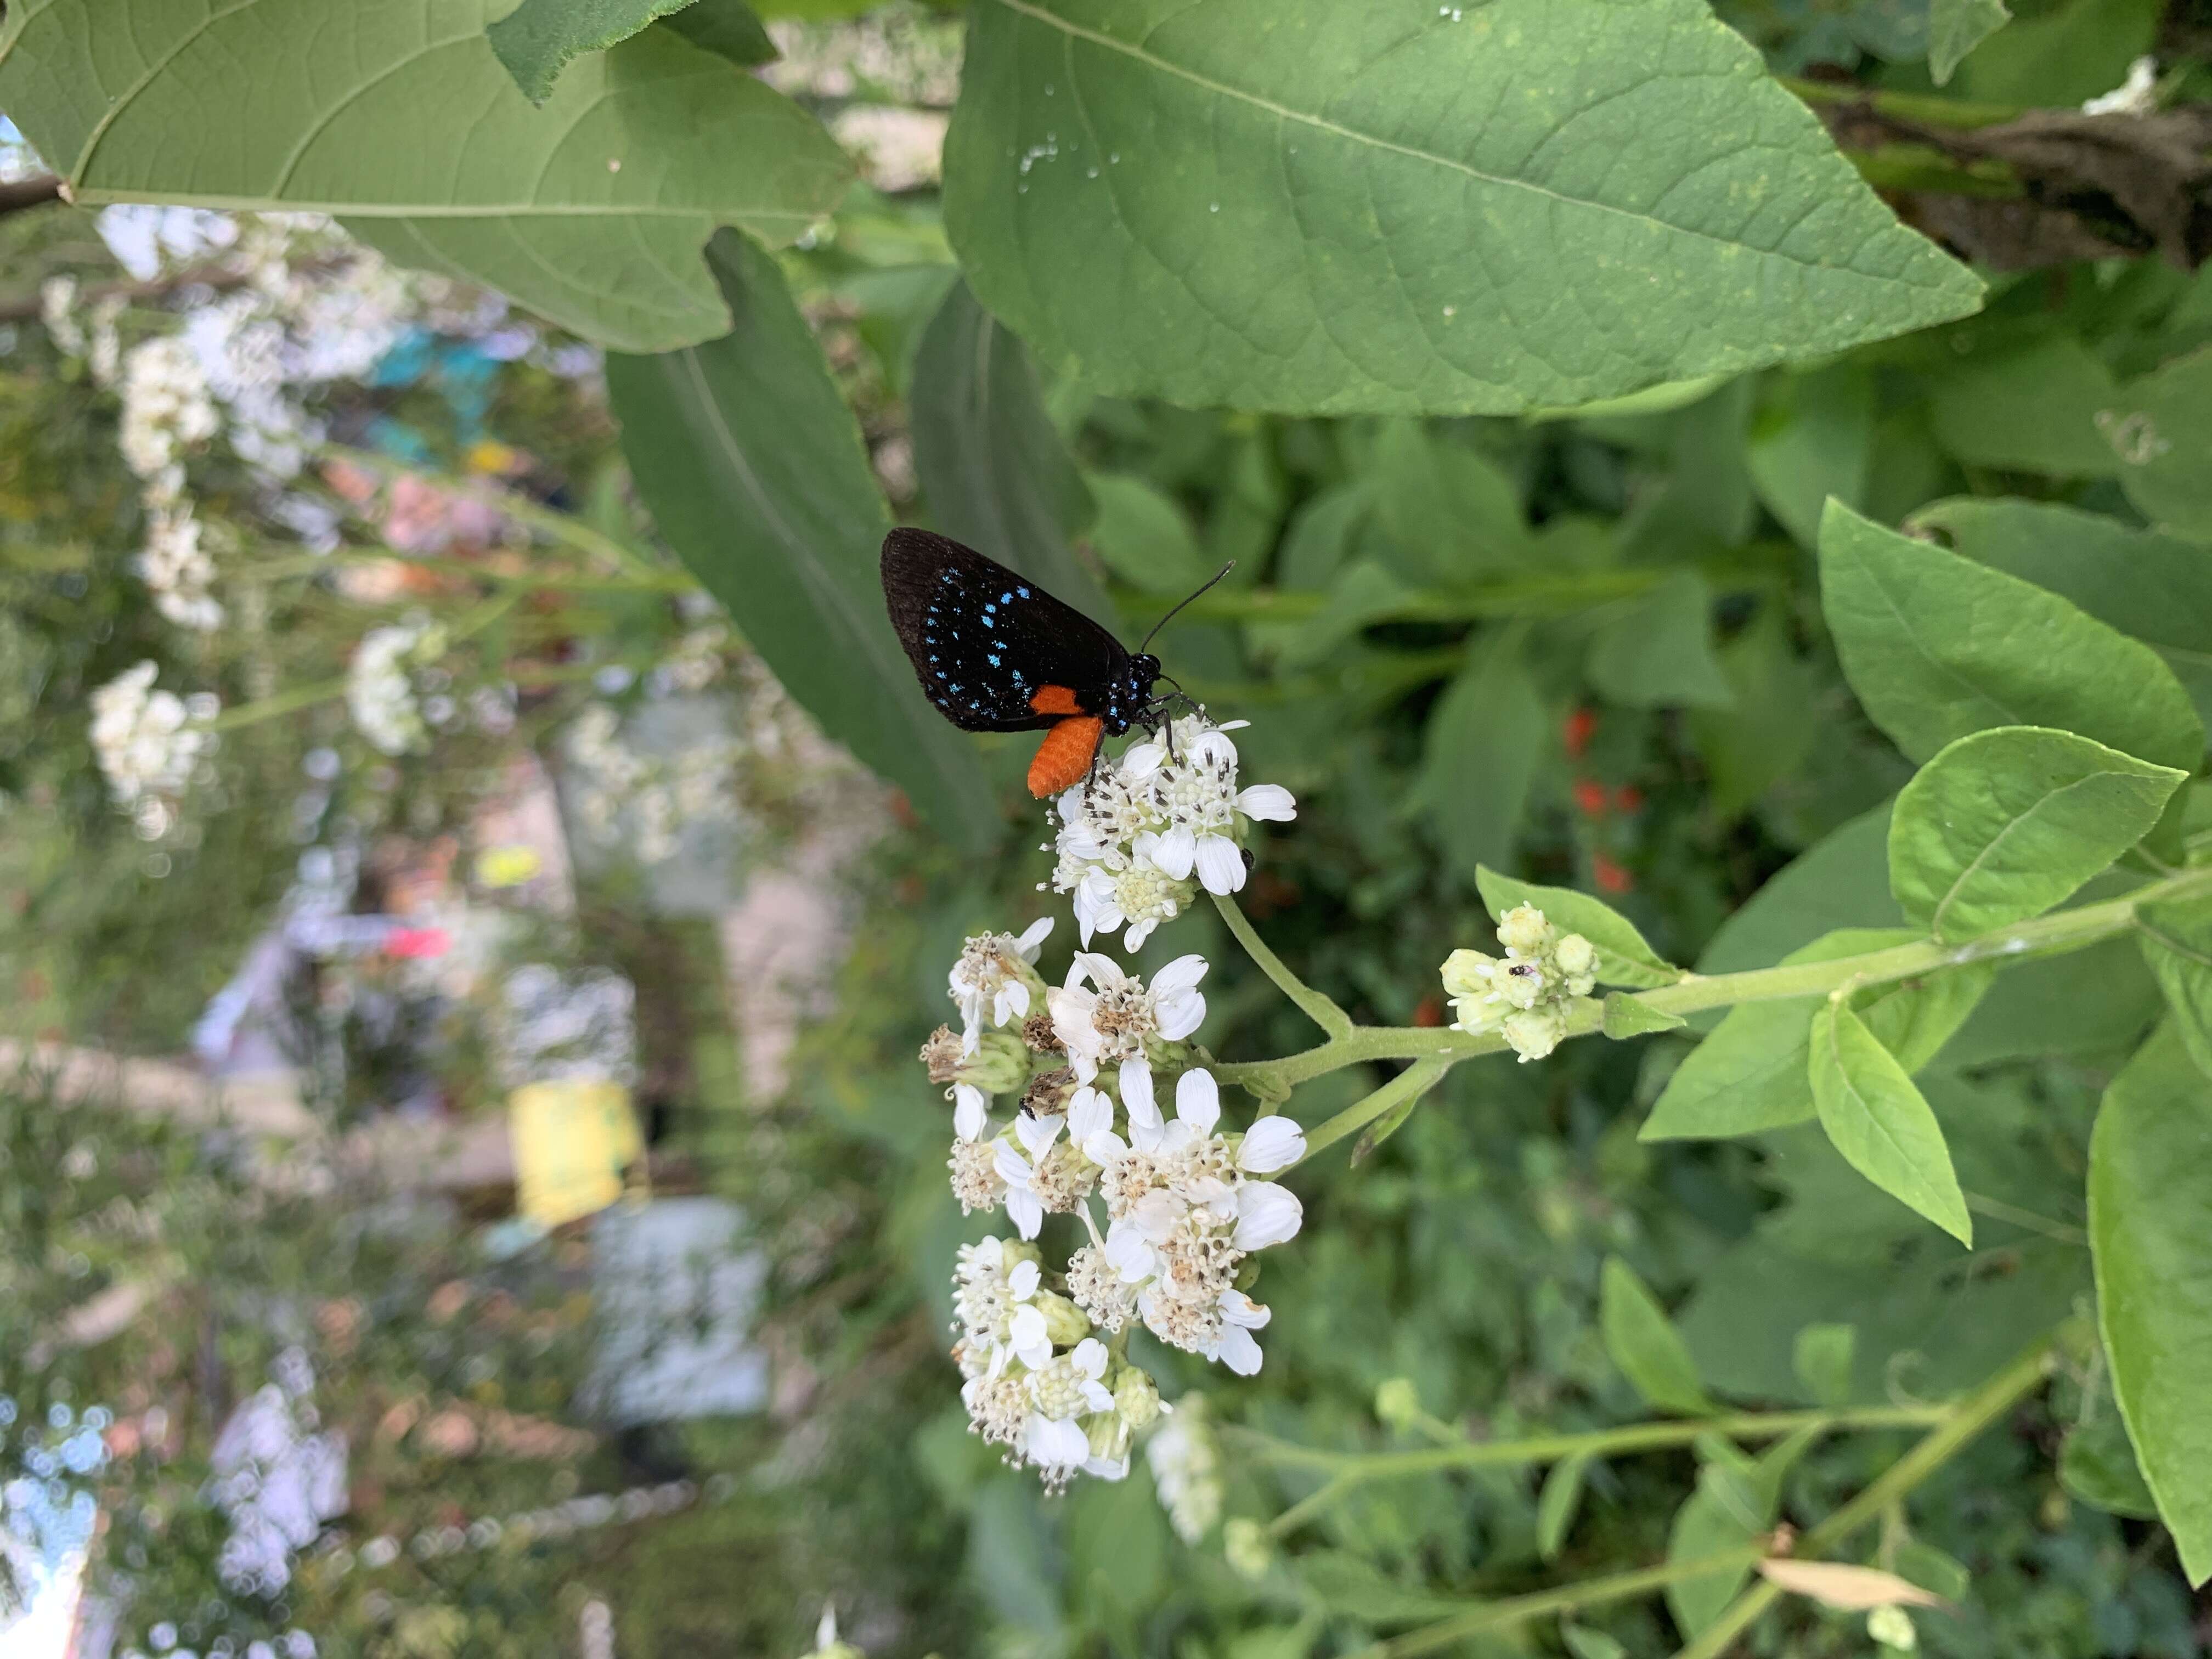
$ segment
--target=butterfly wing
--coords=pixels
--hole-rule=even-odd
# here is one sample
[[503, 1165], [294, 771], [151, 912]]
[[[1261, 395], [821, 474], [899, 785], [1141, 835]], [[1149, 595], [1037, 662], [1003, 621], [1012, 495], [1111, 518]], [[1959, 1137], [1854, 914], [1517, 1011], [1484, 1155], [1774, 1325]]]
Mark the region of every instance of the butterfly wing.
[[[1106, 690], [1127, 668], [1129, 654], [1109, 631], [1024, 577], [950, 538], [908, 526], [890, 532], [881, 550], [881, 572], [889, 614], [918, 678], [933, 705], [957, 726], [972, 731], [1022, 731], [1049, 726], [1072, 714], [1100, 708]], [[1064, 687], [1073, 698], [1054, 698], [1046, 690]]]

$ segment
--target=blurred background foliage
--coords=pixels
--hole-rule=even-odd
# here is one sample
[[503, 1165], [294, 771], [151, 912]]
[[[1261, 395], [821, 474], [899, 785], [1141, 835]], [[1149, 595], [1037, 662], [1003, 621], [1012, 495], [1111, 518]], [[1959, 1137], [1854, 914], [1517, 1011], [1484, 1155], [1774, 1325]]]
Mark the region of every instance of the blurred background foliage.
[[[620, 847], [581, 866], [575, 912], [503, 948], [627, 975], [638, 988], [657, 1176], [736, 1202], [765, 1255], [771, 1399], [745, 1416], [612, 1430], [585, 1401], [592, 1299], [583, 1241], [568, 1234], [502, 1256], [502, 1198], [393, 1191], [325, 1148], [283, 1150], [97, 1097], [65, 1106], [34, 1066], [0, 1091], [0, 1389], [26, 1425], [95, 1407], [136, 1426], [82, 1474], [106, 1515], [100, 1552], [132, 1641], [276, 1640], [302, 1630], [329, 1656], [538, 1656], [574, 1650], [580, 1607], [602, 1599], [624, 1655], [800, 1653], [824, 1602], [873, 1656], [1175, 1654], [1180, 1659], [1348, 1652], [1437, 1612], [1439, 1597], [1492, 1597], [1657, 1559], [1702, 1469], [1727, 1460], [1709, 1445], [1592, 1466], [1568, 1525], [1525, 1474], [1432, 1474], [1375, 1483], [1233, 1568], [1216, 1527], [1179, 1539], [1140, 1460], [1122, 1483], [1053, 1499], [968, 1434], [943, 1354], [954, 1249], [977, 1235], [943, 1173], [945, 1115], [914, 1071], [963, 936], [1042, 914], [1019, 744], [979, 745], [997, 795], [969, 847], [848, 769], [755, 743], [744, 764], [740, 887], [833, 842], [842, 963], [807, 1016], [770, 1094], [730, 1057], [750, 1012], [724, 986], [714, 930]], [[1277, 827], [1245, 900], [1262, 933], [1358, 1020], [1436, 1024], [1436, 963], [1488, 937], [1478, 863], [1605, 896], [1672, 961], [1761, 966], [1835, 926], [1892, 921], [1878, 811], [1911, 769], [1844, 686], [1817, 604], [1815, 524], [1830, 496], [1966, 550], [1972, 498], [2010, 498], [2140, 530], [2155, 510], [2095, 423], [2115, 391], [2212, 343], [2212, 276], [2154, 257], [2064, 262], [1998, 275], [1980, 314], [1823, 362], [1669, 392], [1571, 419], [1279, 418], [1101, 396], [1034, 369], [1002, 330], [997, 420], [978, 422], [960, 349], [993, 325], [967, 293], [945, 242], [933, 177], [897, 173], [892, 157], [805, 245], [779, 256], [894, 514], [968, 529], [1012, 492], [1027, 535], [1059, 538], [1132, 636], [1222, 562], [1231, 578], [1183, 614], [1157, 648], [1243, 749], [1252, 775], [1289, 786], [1299, 817]], [[122, 287], [92, 215], [57, 204], [0, 216], [0, 970], [20, 1036], [161, 1055], [183, 1048], [192, 1022], [267, 924], [306, 852], [475, 834], [473, 816], [519, 753], [573, 771], [562, 744], [587, 708], [629, 719], [704, 613], [635, 504], [597, 371], [556, 330], [528, 350], [466, 357], [511, 321], [461, 290], [418, 294], [379, 372], [316, 386], [314, 420], [332, 436], [431, 473], [489, 480], [627, 548], [663, 588], [540, 591], [451, 662], [454, 694], [514, 685], [504, 729], [461, 726], [392, 757], [366, 745], [331, 698], [228, 732], [181, 828], [152, 842], [109, 799], [84, 739], [92, 688], [150, 658], [163, 683], [219, 692], [227, 710], [327, 682], [366, 628], [428, 610], [442, 621], [507, 591], [468, 574], [380, 599], [346, 591], [325, 570], [257, 580], [256, 560], [298, 562], [264, 479], [218, 442], [193, 474], [203, 518], [226, 533], [232, 623], [205, 635], [167, 625], [133, 571], [140, 507], [117, 449], [117, 398], [40, 324], [40, 286]], [[1676, 1315], [1707, 1385], [1747, 1406], [1923, 1401], [1984, 1377], [2089, 1304], [2081, 1197], [2087, 1129], [2100, 1086], [2156, 1014], [2157, 990], [2130, 947], [2012, 974], [1926, 1076], [1983, 1231], [1964, 1258], [1867, 1189], [1810, 1129], [1737, 1142], [1640, 1144], [1636, 1131], [1686, 1042], [1578, 1043], [1521, 1069], [1499, 1057], [1455, 1069], [1402, 1129], [1351, 1171], [1296, 1182], [1307, 1224], [1271, 1261], [1265, 1371], [1236, 1381], [1160, 1348], [1146, 1356], [1172, 1395], [1204, 1391], [1212, 1420], [1317, 1448], [1417, 1447], [1431, 1421], [1492, 1436], [1601, 1427], [1644, 1414], [1598, 1328], [1601, 1264], [1630, 1262]], [[1929, 1651], [2074, 1658], [2197, 1655], [2212, 1641], [2162, 1530], [2145, 1517], [2094, 1339], [2076, 1337], [2052, 1388], [1884, 1518], [1876, 1559], [1953, 1601], [1915, 1622]], [[210, 1459], [217, 1430], [297, 1350], [312, 1363], [314, 1408], [353, 1448], [347, 1514], [270, 1595], [240, 1594], [218, 1568], [227, 1535]], [[2202, 7], [2021, 0], [1945, 94], [1990, 105], [2077, 106], [2159, 52], [2164, 97], [2205, 93]], [[1903, 94], [1929, 93], [1928, 8], [1897, 0], [1723, 5], [1779, 72]], [[957, 17], [880, 9], [859, 25], [779, 26], [802, 96], [824, 112], [944, 102]], [[1154, 940], [1145, 965], [1194, 950], [1213, 961], [1202, 1041], [1225, 1058], [1285, 1053], [1310, 1033], [1200, 912]], [[1681, 1636], [1657, 1600], [1575, 1612], [1566, 1626], [1468, 1640], [1466, 1652], [1674, 1652]], [[1820, 1443], [1778, 1467], [1771, 1512], [1815, 1520], [1905, 1443], [1902, 1431]], [[683, 1486], [675, 1511], [480, 1544], [471, 1524], [580, 1494]], [[1265, 1522], [1316, 1486], [1223, 1431], [1225, 1516]], [[1749, 1650], [1814, 1657], [1869, 1651], [1865, 1620], [1802, 1607], [1755, 1628]], [[174, 261], [111, 319], [151, 338], [210, 297]], [[491, 1109], [497, 1095], [465, 1031], [441, 1049], [453, 1111]], [[2112, 619], [2166, 648], [2212, 714], [2203, 635]], [[331, 503], [340, 549], [382, 549], [376, 526], [307, 475], [284, 489]], [[1309, 1125], [1383, 1080], [1340, 1073], [1308, 1086], [1287, 1109]], [[61, 1340], [86, 1305], [121, 1285], [143, 1299], [89, 1342]], [[776, 702], [740, 640], [716, 696]], [[1841, 1374], [1805, 1363], [1808, 1328], [1850, 1326]], [[1421, 1413], [1377, 1415], [1377, 1389], [1409, 1382]], [[535, 1443], [492, 1436], [492, 1411], [544, 1429]], [[363, 1545], [409, 1540], [396, 1562], [364, 1565]], [[1042, 965], [1055, 981], [1072, 943], [1064, 927]], [[29, 1455], [24, 1431], [0, 1438], [0, 1462]]]

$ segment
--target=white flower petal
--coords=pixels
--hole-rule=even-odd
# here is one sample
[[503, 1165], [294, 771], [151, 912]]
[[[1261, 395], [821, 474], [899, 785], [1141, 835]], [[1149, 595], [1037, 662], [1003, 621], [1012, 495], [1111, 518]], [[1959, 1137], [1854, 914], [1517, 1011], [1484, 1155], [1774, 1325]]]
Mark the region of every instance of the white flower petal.
[[1088, 1136], [1081, 1144], [1085, 1156], [1091, 1162], [1103, 1167], [1109, 1166], [1128, 1153], [1130, 1149], [1127, 1144], [1110, 1130], [1103, 1130]]
[[1132, 1221], [1119, 1218], [1109, 1224], [1103, 1253], [1107, 1260], [1126, 1282], [1134, 1283], [1152, 1276], [1156, 1267], [1156, 1256], [1150, 1242]]
[[1131, 746], [1123, 755], [1120, 763], [1122, 776], [1132, 781], [1139, 781], [1149, 777], [1159, 769], [1166, 757], [1165, 747], [1156, 742], [1148, 741]]
[[1094, 1337], [1087, 1337], [1077, 1345], [1068, 1356], [1079, 1376], [1094, 1381], [1103, 1376], [1108, 1361], [1108, 1354], [1105, 1345]]
[[1120, 1089], [1122, 1103], [1133, 1131], [1133, 1139], [1139, 1129], [1157, 1132], [1163, 1125], [1163, 1116], [1156, 1103], [1150, 1062], [1140, 1055], [1122, 1060], [1119, 1069]]
[[1214, 1356], [1231, 1371], [1241, 1376], [1252, 1376], [1261, 1369], [1263, 1355], [1257, 1341], [1247, 1329], [1235, 1325], [1224, 1325], [1220, 1332]]
[[1154, 1014], [1156, 1033], [1164, 1041], [1178, 1041], [1191, 1035], [1203, 1022], [1206, 1006], [1204, 997], [1194, 990], [1184, 990], [1156, 1000]]
[[1086, 1459], [1083, 1466], [1084, 1473], [1109, 1483], [1125, 1480], [1130, 1470], [1131, 1460], [1127, 1456], [1118, 1459], [1109, 1460], [1094, 1455]]
[[1176, 958], [1162, 967], [1153, 976], [1152, 988], [1155, 998], [1165, 997], [1195, 987], [1208, 971], [1208, 963], [1202, 955], [1193, 953]]
[[1217, 1304], [1224, 1321], [1229, 1325], [1254, 1329], [1264, 1328], [1271, 1320], [1272, 1311], [1267, 1306], [1254, 1303], [1244, 1292], [1233, 1289], [1221, 1292]]
[[[994, 1166], [1000, 1177], [1013, 1189], [1024, 1192], [1028, 1189], [1033, 1167], [1011, 1143], [1001, 1138], [994, 1144]], [[1024, 1233], [1024, 1238], [1034, 1235]]]
[[1111, 1411], [1114, 1407], [1114, 1396], [1102, 1383], [1095, 1380], [1085, 1380], [1078, 1386], [1085, 1403], [1095, 1414]]
[[1072, 1144], [1085, 1148], [1102, 1132], [1110, 1133], [1113, 1117], [1113, 1103], [1103, 1092], [1088, 1085], [1078, 1089], [1068, 1103], [1066, 1119]]
[[1188, 878], [1198, 844], [1193, 831], [1187, 825], [1176, 824], [1160, 838], [1152, 860], [1163, 872], [1177, 880]]
[[1044, 1468], [1069, 1468], [1080, 1467], [1090, 1456], [1087, 1436], [1073, 1419], [1048, 1419], [1035, 1414], [1030, 1419], [1027, 1449], [1031, 1461]]
[[1044, 1212], [1040, 1200], [1025, 1188], [1014, 1188], [1011, 1183], [1006, 1201], [1006, 1215], [1014, 1223], [1020, 1237], [1025, 1240], [1035, 1240], [1041, 1230]]
[[1030, 993], [1027, 982], [1015, 980], [1007, 981], [1000, 993], [999, 1004], [1000, 1008], [999, 1024], [1009, 1024], [1009, 1019], [1022, 1019], [1027, 1017], [1030, 1006]]
[[1218, 1090], [1215, 1079], [1205, 1070], [1195, 1068], [1185, 1073], [1178, 1080], [1176, 1087], [1177, 1115], [1181, 1122], [1193, 1127], [1201, 1134], [1210, 1133], [1220, 1117]]
[[[1034, 1306], [1024, 1306], [1016, 1310], [1009, 1322], [1008, 1345], [1024, 1363], [1033, 1367], [1049, 1361], [1050, 1341], [1044, 1314]], [[1041, 1348], [1044, 1351], [1044, 1359], [1036, 1360], [1030, 1357]]]
[[1263, 784], [1252, 786], [1239, 792], [1235, 799], [1236, 810], [1249, 819], [1262, 821], [1290, 821], [1296, 817], [1296, 799], [1288, 790], [1279, 785]]
[[1157, 1188], [1145, 1194], [1129, 1210], [1127, 1218], [1148, 1242], [1156, 1244], [1165, 1241], [1189, 1212], [1189, 1204], [1175, 1192]]
[[1017, 1115], [1012, 1126], [1017, 1137], [1029, 1154], [1033, 1164], [1042, 1159], [1065, 1126], [1065, 1120], [1057, 1115], [1034, 1116], [1024, 1114]]
[[1139, 922], [1130, 922], [1122, 939], [1122, 948], [1132, 954], [1137, 951], [1156, 927], [1162, 918], [1155, 917]]
[[980, 1138], [988, 1123], [988, 1099], [979, 1088], [969, 1084], [955, 1084], [956, 1109], [955, 1125], [957, 1135], [963, 1142], [974, 1142]]
[[1254, 1251], [1282, 1243], [1297, 1235], [1302, 1224], [1303, 1212], [1299, 1200], [1289, 1189], [1273, 1182], [1249, 1182], [1238, 1189], [1238, 1220], [1232, 1241], [1237, 1249]]
[[1026, 1302], [1035, 1294], [1041, 1282], [1042, 1273], [1038, 1262], [1024, 1258], [1008, 1276], [1008, 1288], [1012, 1299], [1018, 1302]]
[[1242, 852], [1231, 839], [1216, 835], [1210, 835], [1199, 839], [1196, 850], [1196, 867], [1200, 884], [1211, 893], [1223, 896], [1240, 890], [1246, 882], [1247, 872]]
[[1238, 1150], [1237, 1161], [1238, 1168], [1250, 1174], [1267, 1174], [1285, 1168], [1299, 1161], [1305, 1154], [1305, 1141], [1301, 1127], [1294, 1121], [1282, 1115], [1268, 1115], [1257, 1120], [1250, 1127]]
[[1054, 918], [1048, 915], [1036, 921], [1018, 937], [1017, 945], [1024, 960], [1035, 963], [1043, 941], [1050, 933], [1054, 925]]

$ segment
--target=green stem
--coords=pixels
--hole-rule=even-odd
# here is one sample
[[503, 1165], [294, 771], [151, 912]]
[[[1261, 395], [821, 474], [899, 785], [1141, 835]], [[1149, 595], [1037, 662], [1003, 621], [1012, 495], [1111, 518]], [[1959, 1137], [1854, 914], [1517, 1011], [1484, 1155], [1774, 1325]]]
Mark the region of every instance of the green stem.
[[[2040, 1344], [1950, 1411], [1943, 1423], [1849, 1503], [1806, 1534], [1791, 1553], [1811, 1559], [1832, 1551], [1909, 1494], [2037, 1386], [2050, 1370], [2051, 1351]], [[1680, 1650], [1675, 1659], [1720, 1659], [1747, 1629], [1784, 1593], [1778, 1586], [1763, 1580], [1738, 1598], [1693, 1642]]]
[[471, 561], [410, 554], [388, 550], [343, 551], [290, 557], [236, 568], [231, 574], [247, 580], [277, 580], [348, 566], [370, 566], [395, 562], [429, 572], [498, 586], [562, 592], [679, 593], [694, 591], [697, 585], [673, 573], [629, 577], [581, 577], [561, 573], [506, 572]]
[[1218, 894], [1210, 896], [1233, 936], [1278, 988], [1334, 1040], [1348, 1036], [1355, 1028], [1349, 1016], [1328, 996], [1309, 987], [1293, 973], [1260, 938], [1233, 899]]
[[[1955, 945], [1927, 940], [1843, 958], [1710, 976], [1686, 974], [1674, 985], [1638, 993], [1639, 1000], [1653, 1008], [1680, 1015], [1747, 1003], [1832, 994], [1847, 984], [1856, 987], [1889, 983], [1984, 963], [2021, 960], [2071, 951], [2130, 932], [2139, 903], [2212, 893], [2212, 869], [2196, 868], [2141, 888], [2125, 897], [2029, 920]], [[1316, 1048], [1272, 1060], [1223, 1064], [1215, 1067], [1216, 1076], [1278, 1098], [1296, 1085], [1351, 1065], [1395, 1060], [1428, 1060], [1449, 1064], [1505, 1048], [1503, 1036], [1494, 1032], [1468, 1033], [1446, 1028], [1358, 1027]], [[1601, 1006], [1585, 999], [1569, 1017], [1566, 1036], [1589, 1036], [1601, 1030]]]
[[349, 682], [343, 677], [299, 687], [226, 710], [207, 723], [206, 729], [216, 732], [231, 732], [285, 715], [343, 696]]
[[1426, 1059], [1407, 1067], [1396, 1077], [1305, 1134], [1306, 1152], [1301, 1162], [1338, 1140], [1362, 1130], [1407, 1101], [1415, 1099], [1435, 1085], [1449, 1068], [1449, 1061]]
[[1878, 90], [1854, 83], [1837, 83], [1783, 76], [1778, 82], [1802, 101], [1818, 106], [1863, 105], [1877, 114], [1923, 126], [1965, 131], [2001, 125], [2027, 112], [2020, 106], [1966, 102], [1934, 95]]

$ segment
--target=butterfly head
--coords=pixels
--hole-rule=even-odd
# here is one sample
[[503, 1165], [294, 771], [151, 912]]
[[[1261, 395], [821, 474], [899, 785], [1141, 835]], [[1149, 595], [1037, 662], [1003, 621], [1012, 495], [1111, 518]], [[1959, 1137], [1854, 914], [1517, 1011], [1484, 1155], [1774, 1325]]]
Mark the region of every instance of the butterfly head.
[[1107, 687], [1106, 708], [1100, 712], [1109, 734], [1119, 736], [1157, 713], [1160, 703], [1152, 695], [1153, 687], [1162, 677], [1162, 665], [1158, 657], [1141, 652], [1130, 657], [1116, 679]]

